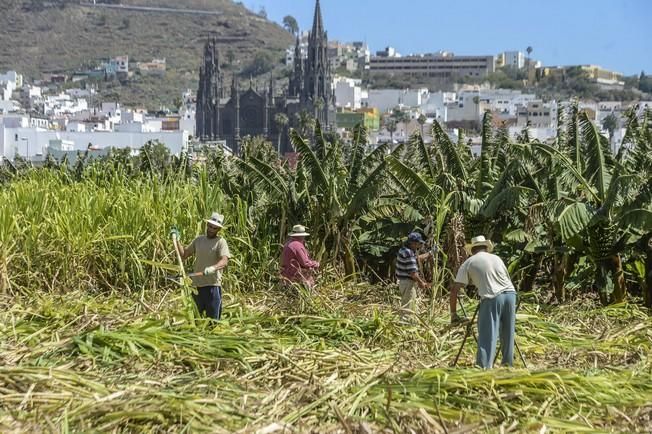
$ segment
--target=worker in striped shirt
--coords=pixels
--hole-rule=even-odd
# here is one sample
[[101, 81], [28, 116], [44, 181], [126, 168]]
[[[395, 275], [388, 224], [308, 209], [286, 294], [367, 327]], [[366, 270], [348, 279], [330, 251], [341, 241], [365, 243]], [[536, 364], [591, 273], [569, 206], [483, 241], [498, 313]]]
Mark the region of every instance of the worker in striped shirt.
[[401, 295], [401, 303], [403, 311], [402, 317], [406, 317], [407, 312], [414, 312], [416, 309], [416, 301], [417, 297], [415, 284], [424, 289], [430, 285], [419, 274], [418, 260], [422, 260], [433, 254], [429, 252], [421, 255], [417, 255], [417, 251], [425, 242], [420, 233], [414, 231], [408, 235], [407, 243], [401, 247], [397, 255], [395, 275], [398, 281], [398, 284]]

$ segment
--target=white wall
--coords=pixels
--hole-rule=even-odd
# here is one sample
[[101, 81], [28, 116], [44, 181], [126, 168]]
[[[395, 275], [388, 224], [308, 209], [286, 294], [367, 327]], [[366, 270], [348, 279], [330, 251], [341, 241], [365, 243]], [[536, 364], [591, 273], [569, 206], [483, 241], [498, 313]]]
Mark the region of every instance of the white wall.
[[428, 100], [430, 93], [425, 87], [421, 89], [369, 89], [367, 99], [362, 101], [364, 106], [377, 108], [382, 113], [387, 112], [400, 105], [411, 107], [419, 107]]
[[0, 83], [0, 101], [9, 101], [11, 98], [13, 90], [13, 86], [9, 83]]
[[18, 111], [19, 109], [18, 103], [12, 100], [0, 100], [0, 113], [10, 113]]
[[139, 112], [136, 112], [129, 110], [122, 113], [121, 114], [121, 122], [125, 123], [134, 122], [140, 122], [142, 123], [144, 119], [143, 113]]
[[508, 51], [504, 53], [505, 57], [505, 66], [509, 66], [520, 69], [524, 68], [525, 64], [525, 57], [523, 52], [517, 51]]
[[335, 102], [337, 107], [353, 109], [357, 109], [361, 108], [362, 94], [362, 90], [359, 83], [359, 80], [339, 78], [335, 80]]
[[443, 92], [440, 91], [430, 94], [427, 100], [421, 105], [420, 109], [422, 113], [431, 118], [436, 119], [441, 122], [446, 122], [448, 118], [447, 115], [447, 104], [455, 100], [456, 94], [452, 92]]
[[23, 76], [15, 71], [9, 71], [3, 74], [0, 74], [0, 81], [9, 82], [13, 82], [16, 88], [19, 88], [23, 86]]
[[157, 140], [167, 146], [173, 154], [178, 154], [187, 147], [188, 139], [188, 133], [183, 131], [148, 133], [116, 132], [69, 132], [40, 130], [32, 128], [6, 128], [3, 124], [0, 128], [0, 152], [3, 157], [14, 160], [16, 152], [22, 156], [27, 156], [27, 143], [19, 139], [26, 137], [29, 142], [29, 155], [44, 154], [50, 140], [62, 139], [74, 142], [74, 150], [86, 150], [90, 143], [99, 148], [110, 147], [140, 149], [147, 141]]
[[[543, 142], [547, 140], [556, 138], [557, 132], [557, 128], [536, 128], [530, 127], [528, 129], [528, 133], [531, 140], [538, 140]], [[521, 134], [523, 127], [519, 126], [513, 126], [509, 128], [509, 135], [512, 139]]]
[[[479, 121], [481, 116], [480, 97], [480, 90], [474, 90], [472, 91], [462, 91], [457, 94], [457, 101], [447, 105], [447, 121]], [[476, 97], [477, 99], [477, 105], [476, 102]]]

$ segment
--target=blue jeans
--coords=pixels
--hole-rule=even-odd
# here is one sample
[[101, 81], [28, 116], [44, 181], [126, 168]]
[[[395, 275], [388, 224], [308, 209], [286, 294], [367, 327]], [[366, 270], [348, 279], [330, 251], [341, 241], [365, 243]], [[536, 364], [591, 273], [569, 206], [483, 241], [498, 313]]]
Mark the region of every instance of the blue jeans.
[[197, 288], [197, 294], [193, 294], [193, 297], [197, 306], [199, 313], [205, 315], [210, 318], [217, 320], [221, 318], [222, 303], [221, 300], [221, 286], [206, 286]]
[[495, 354], [497, 337], [500, 337], [502, 356], [502, 365], [513, 366], [515, 323], [515, 313], [516, 293], [512, 291], [502, 293], [492, 299], [483, 299], [480, 303], [478, 315], [478, 351], [476, 360], [476, 364], [481, 367], [487, 369], [493, 366]]

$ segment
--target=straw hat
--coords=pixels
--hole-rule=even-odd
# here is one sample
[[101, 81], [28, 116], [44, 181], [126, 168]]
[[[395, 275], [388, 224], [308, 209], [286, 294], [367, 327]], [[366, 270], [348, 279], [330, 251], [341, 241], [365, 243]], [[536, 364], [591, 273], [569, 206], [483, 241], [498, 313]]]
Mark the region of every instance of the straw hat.
[[309, 236], [310, 234], [306, 232], [306, 227], [302, 225], [294, 225], [291, 232], [289, 234], [290, 237], [300, 237]]
[[492, 252], [494, 247], [491, 241], [486, 239], [483, 235], [478, 235], [480, 236], [473, 237], [470, 244], [466, 244], [465, 248], [468, 254], [471, 254], [472, 248], [479, 246], [485, 246], [488, 252]]
[[223, 228], [224, 216], [216, 212], [213, 212], [210, 218], [204, 221], [208, 224], [214, 227], [221, 228]]

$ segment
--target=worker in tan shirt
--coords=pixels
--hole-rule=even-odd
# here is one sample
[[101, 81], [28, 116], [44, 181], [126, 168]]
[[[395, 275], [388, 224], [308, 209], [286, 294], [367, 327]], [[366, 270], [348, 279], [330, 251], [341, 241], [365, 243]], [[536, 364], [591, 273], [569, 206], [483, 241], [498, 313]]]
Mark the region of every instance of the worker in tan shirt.
[[176, 229], [171, 230], [175, 246], [183, 260], [193, 255], [195, 255], [194, 272], [200, 274], [192, 277], [193, 284], [197, 289], [197, 294], [193, 294], [199, 313], [216, 320], [220, 320], [222, 307], [222, 271], [227, 265], [231, 256], [227, 242], [219, 233], [223, 226], [224, 216], [214, 212], [206, 222], [206, 234], [197, 237], [186, 248], [178, 239], [179, 234]]

